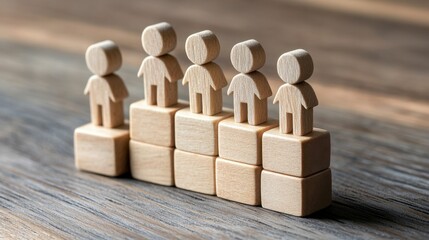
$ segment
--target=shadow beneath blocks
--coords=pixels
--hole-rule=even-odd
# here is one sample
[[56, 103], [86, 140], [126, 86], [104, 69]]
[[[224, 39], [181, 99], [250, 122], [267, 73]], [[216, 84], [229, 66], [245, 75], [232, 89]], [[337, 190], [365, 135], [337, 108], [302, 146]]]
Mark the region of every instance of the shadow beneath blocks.
[[368, 201], [364, 201], [360, 202], [351, 200], [349, 201], [342, 199], [333, 199], [332, 205], [307, 217], [308, 219], [323, 220], [323, 221], [330, 220], [342, 223], [361, 223], [366, 224], [370, 223], [384, 225], [387, 223], [397, 223], [403, 226], [416, 227], [421, 224], [417, 218], [409, 218], [402, 212], [397, 209], [388, 208], [389, 204], [372, 204]]

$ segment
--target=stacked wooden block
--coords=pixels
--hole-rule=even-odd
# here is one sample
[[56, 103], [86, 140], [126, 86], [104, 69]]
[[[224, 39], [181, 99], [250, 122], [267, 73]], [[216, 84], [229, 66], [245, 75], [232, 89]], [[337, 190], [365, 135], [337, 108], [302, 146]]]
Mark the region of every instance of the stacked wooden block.
[[[281, 55], [277, 63], [278, 74], [286, 84], [280, 87], [274, 99], [274, 103], [279, 102], [279, 121], [268, 119], [267, 100], [272, 94], [270, 87], [264, 75], [258, 71], [265, 63], [265, 52], [261, 45], [254, 39], [238, 43], [231, 49], [231, 60], [233, 67], [239, 72], [232, 80], [227, 93], [234, 95], [234, 113], [222, 111], [222, 89], [228, 85], [222, 70], [214, 61], [219, 55], [220, 45], [216, 35], [208, 30], [193, 34], [186, 39], [185, 53], [193, 64], [186, 71], [184, 76], [177, 60], [169, 54], [176, 46], [176, 33], [169, 23], [160, 23], [146, 27], [141, 35], [143, 48], [149, 56], [144, 59], [137, 75], [144, 78], [145, 99], [130, 105], [130, 141], [127, 127], [124, 123], [122, 101], [128, 94], [122, 80], [113, 72], [121, 66], [121, 56], [118, 48], [111, 40], [89, 46], [86, 57], [88, 66], [95, 75], [90, 78], [85, 93], [90, 95], [92, 123], [75, 129], [75, 147], [76, 165], [79, 169], [116, 177], [128, 170], [128, 148], [132, 176], [137, 179], [166, 186], [172, 186], [205, 194], [216, 195], [225, 199], [251, 205], [261, 205], [265, 208], [298, 216], [306, 216], [329, 205], [331, 201], [330, 136], [328, 131], [313, 127], [313, 108], [319, 104], [316, 95], [310, 84], [304, 82], [313, 74], [313, 60], [306, 50], [299, 49]], [[178, 103], [177, 82], [183, 78], [182, 84], [189, 84], [189, 105]]]
[[142, 41], [143, 49], [150, 55], [144, 59], [137, 76], [144, 78], [145, 99], [131, 104], [130, 109], [130, 128], [131, 132], [130, 149], [130, 157], [131, 173], [134, 178], [145, 181], [168, 186], [174, 186], [175, 182], [174, 175], [175, 120], [175, 115], [177, 111], [187, 106], [178, 102], [177, 81], [184, 76], [177, 59], [168, 53], [176, 47], [176, 35], [174, 29], [167, 23], [160, 23], [146, 27], [142, 34]]
[[228, 85], [222, 70], [216, 63], [212, 62], [219, 54], [220, 46], [217, 37], [210, 31], [206, 30], [189, 36], [186, 42], [186, 53], [188, 57], [194, 64], [188, 68], [183, 79], [183, 84], [189, 83], [189, 97], [190, 108], [183, 109], [177, 112], [175, 119], [176, 129], [176, 149], [174, 158], [175, 178], [177, 187], [198, 192], [212, 195], [216, 195], [215, 164], [216, 158], [218, 154], [218, 125], [220, 121], [233, 115], [227, 112], [222, 112], [222, 88]]
[[90, 106], [92, 123], [77, 128], [74, 133], [75, 155], [75, 164], [78, 169], [92, 172], [109, 176], [118, 176], [128, 171], [129, 167], [128, 160], [128, 155], [129, 129], [128, 124], [124, 124], [123, 107], [123, 100], [128, 96], [128, 92], [124, 83], [120, 77], [113, 73], [121, 67], [122, 59], [120, 51], [117, 45], [111, 41], [103, 41], [90, 46], [87, 50], [86, 55], [86, 62], [89, 69], [94, 75], [90, 77], [84, 92], [90, 99]]
[[299, 49], [284, 54], [278, 59], [277, 67], [280, 78], [287, 83], [279, 88], [274, 101], [280, 103], [279, 120], [281, 125], [264, 133], [263, 138], [263, 168], [261, 180], [262, 207], [299, 216], [305, 216], [328, 206], [331, 202], [331, 173], [329, 168], [330, 164], [330, 136], [328, 132], [321, 129], [313, 128], [313, 107], [318, 105], [318, 100], [311, 86], [304, 81], [313, 74], [313, 62], [311, 57], [305, 50]]
[[264, 75], [256, 70], [263, 66], [265, 62], [265, 52], [261, 45], [255, 40], [250, 40], [236, 44], [231, 51], [231, 61], [233, 66], [240, 73], [233, 78], [228, 90], [228, 94], [234, 93], [234, 117], [221, 121], [219, 125], [219, 153], [220, 157], [216, 159], [216, 178], [217, 196], [230, 200], [252, 205], [261, 205], [261, 200], [260, 184], [262, 166], [262, 134], [266, 131], [277, 126], [277, 122], [272, 120], [268, 121], [267, 108], [267, 98], [272, 95], [270, 87]]

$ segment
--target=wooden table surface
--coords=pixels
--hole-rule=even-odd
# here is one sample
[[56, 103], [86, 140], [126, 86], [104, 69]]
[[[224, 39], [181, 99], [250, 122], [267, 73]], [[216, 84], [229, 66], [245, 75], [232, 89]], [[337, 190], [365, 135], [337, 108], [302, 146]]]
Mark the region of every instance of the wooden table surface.
[[[429, 239], [429, 2], [422, 0], [404, 1], [400, 0], [288, 1], [273, 0], [261, 1], [166, 1], [114, 1], [0, 0], [0, 239], [19, 238], [27, 239], [68, 238], [98, 239], [115, 238], [278, 238]], [[315, 126], [330, 130], [332, 138], [333, 202], [330, 207], [307, 218], [297, 218], [258, 207], [249, 206], [175, 188], [158, 186], [134, 180], [127, 176], [115, 179], [77, 171], [74, 167], [73, 150], [73, 129], [90, 121], [88, 99], [82, 93], [90, 73], [85, 64], [84, 53], [87, 46], [96, 41], [111, 39], [117, 42], [123, 51], [124, 65], [119, 72], [131, 93], [125, 107], [143, 97], [143, 81], [135, 76], [144, 55], [140, 40], [141, 31], [146, 25], [167, 20], [175, 26], [178, 36], [178, 47], [174, 52], [184, 69], [190, 65], [184, 52], [184, 43], [187, 36], [200, 30], [211, 29], [219, 36], [222, 50], [217, 62], [222, 66], [229, 80], [235, 73], [229, 61], [229, 51], [235, 43], [251, 38], [259, 40], [265, 48], [268, 62], [261, 71], [267, 75], [274, 93], [281, 83], [276, 73], [276, 60], [284, 52], [297, 48], [307, 49], [314, 58], [315, 72], [310, 82], [314, 87], [321, 103], [315, 110]], [[270, 114], [276, 118], [277, 107], [270, 104]], [[232, 97], [224, 97], [225, 106], [232, 106]], [[181, 97], [186, 99], [186, 87], [180, 87]]]

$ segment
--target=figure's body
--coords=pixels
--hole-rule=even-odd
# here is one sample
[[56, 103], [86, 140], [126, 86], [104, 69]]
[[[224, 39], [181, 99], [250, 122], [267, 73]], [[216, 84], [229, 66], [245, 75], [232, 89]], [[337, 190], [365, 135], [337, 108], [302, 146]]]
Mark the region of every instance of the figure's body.
[[216, 63], [210, 62], [218, 56], [220, 48], [217, 37], [210, 30], [206, 30], [189, 36], [186, 42], [186, 53], [188, 57], [194, 64], [188, 68], [183, 79], [183, 84], [189, 83], [189, 89], [190, 109], [192, 113], [202, 113], [205, 115], [214, 115], [222, 111], [222, 88], [228, 85], [221, 68]]
[[103, 77], [94, 75], [90, 78], [85, 89], [84, 93], [90, 97], [90, 106], [92, 123], [95, 125], [99, 125], [111, 128], [122, 125], [124, 121], [123, 106], [123, 99], [127, 97], [128, 93], [123, 81], [117, 74], [111, 74]]
[[205, 115], [213, 115], [222, 111], [222, 88], [226, 86], [227, 82], [220, 67], [215, 63], [211, 62], [203, 65], [194, 65], [188, 68], [183, 79], [184, 84], [189, 82], [189, 92], [190, 108], [193, 113], [201, 113], [201, 112]]
[[279, 102], [279, 118], [280, 132], [286, 134], [291, 132], [295, 135], [303, 136], [313, 131], [313, 107], [318, 106], [318, 100], [313, 89], [309, 84], [305, 82], [313, 73], [313, 64], [311, 56], [305, 50], [299, 49], [282, 54], [277, 63], [277, 68], [280, 78], [287, 83], [279, 88], [274, 100], [274, 103]]
[[142, 44], [145, 51], [150, 55], [143, 60], [138, 73], [138, 78], [143, 76], [144, 82], [146, 104], [151, 105], [156, 105], [162, 107], [168, 107], [176, 104], [178, 99], [177, 81], [183, 77], [183, 73], [176, 58], [167, 53], [171, 51], [176, 47], [176, 35], [174, 30], [170, 24], [164, 22], [152, 25], [145, 28], [142, 34]]
[[239, 123], [244, 122], [247, 120], [250, 125], [258, 125], [267, 121], [268, 116], [267, 107], [267, 98], [272, 95], [270, 87], [264, 75], [256, 70], [263, 66], [265, 62], [265, 52], [260, 43], [253, 39], [238, 43], [231, 49], [231, 62], [235, 69], [240, 72], [232, 80], [228, 92], [229, 96], [232, 92], [234, 96], [234, 121]]
[[122, 79], [117, 75], [113, 73], [120, 68], [122, 61], [121, 54], [117, 45], [111, 41], [104, 41], [92, 45], [87, 49], [86, 58], [87, 66], [95, 75], [91, 76], [85, 88], [84, 93], [85, 95], [89, 95], [91, 114], [91, 120], [92, 124], [109, 128], [114, 128], [124, 124], [123, 105], [123, 100], [128, 96], [128, 92]]
[[250, 125], [257, 125], [267, 121], [268, 112], [267, 111], [267, 98], [273, 94], [264, 75], [257, 71], [246, 74], [241, 73], [235, 76], [232, 80], [228, 91], [228, 95], [234, 92], [234, 118], [235, 122], [244, 122], [247, 120]]
[[279, 125], [281, 133], [292, 133], [295, 135], [304, 135], [313, 131], [313, 107], [318, 106], [318, 101], [314, 91], [308, 83], [304, 82], [296, 85], [285, 84], [280, 87], [275, 97], [274, 102], [275, 103], [279, 102], [279, 109], [280, 121]]
[[145, 91], [145, 98], [148, 105], [157, 105], [163, 107], [167, 107], [177, 103], [178, 95], [178, 90], [177, 81], [183, 77], [183, 73], [177, 60], [172, 55], [167, 54], [159, 57], [154, 57], [150, 56], [145, 58], [143, 61], [138, 74], [138, 78], [143, 76]]

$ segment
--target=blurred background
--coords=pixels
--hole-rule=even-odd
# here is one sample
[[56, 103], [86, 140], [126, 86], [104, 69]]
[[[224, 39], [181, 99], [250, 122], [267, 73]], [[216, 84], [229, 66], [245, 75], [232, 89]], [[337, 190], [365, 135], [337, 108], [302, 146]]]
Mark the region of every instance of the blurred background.
[[[184, 71], [191, 63], [186, 57], [183, 45], [188, 35], [208, 28], [216, 33], [221, 43], [221, 54], [216, 61], [224, 70], [229, 81], [236, 73], [229, 60], [230, 49], [238, 42], [252, 38], [262, 43], [267, 55], [266, 66], [260, 70], [269, 78], [274, 95], [281, 82], [276, 73], [276, 60], [282, 53], [298, 48], [304, 48], [312, 54], [316, 70], [309, 82], [315, 88], [321, 107], [316, 109], [316, 115], [320, 108], [327, 107], [409, 126], [429, 127], [429, 104], [429, 2], [424, 0], [354, 0], [338, 1], [332, 0], [318, 1], [314, 0], [292, 1], [271, 0], [265, 1], [228, 0], [213, 1], [105, 0], [84, 1], [28, 0], [0, 0], [0, 63], [1, 81], [7, 82], [9, 88], [22, 84], [34, 90], [26, 93], [28, 97], [34, 98], [34, 94], [54, 94], [63, 105], [89, 117], [87, 99], [81, 94], [90, 74], [84, 62], [84, 52], [91, 43], [106, 39], [114, 40], [120, 47], [123, 53], [124, 64], [119, 73], [124, 79], [131, 93], [128, 104], [144, 97], [142, 80], [136, 77], [139, 65], [146, 55], [143, 51], [140, 39], [142, 30], [148, 25], [167, 20], [175, 27], [178, 37], [178, 45], [173, 53], [179, 60]], [[225, 106], [232, 106], [232, 97], [225, 97]], [[13, 93], [2, 84], [2, 94]], [[186, 87], [181, 87], [181, 97], [186, 98]], [[84, 105], [76, 108], [75, 103]]]

